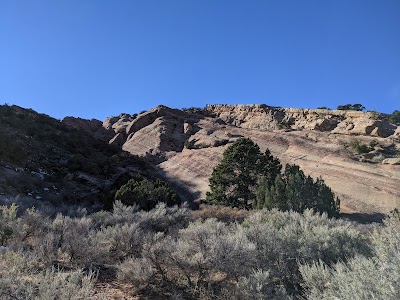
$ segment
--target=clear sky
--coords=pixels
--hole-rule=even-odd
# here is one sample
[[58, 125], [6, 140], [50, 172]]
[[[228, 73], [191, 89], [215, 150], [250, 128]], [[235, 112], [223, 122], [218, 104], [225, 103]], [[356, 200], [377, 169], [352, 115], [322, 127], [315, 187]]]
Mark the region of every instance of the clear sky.
[[292, 0], [225, 0], [117, 0], [30, 0], [0, 0], [0, 103], [16, 104], [59, 118], [68, 115], [101, 119], [124, 112], [135, 113], [161, 104], [178, 108], [220, 103], [242, 104], [263, 103], [274, 106], [315, 108], [321, 106], [336, 108], [338, 104], [361, 103], [369, 109], [389, 113], [400, 108], [400, 0]]

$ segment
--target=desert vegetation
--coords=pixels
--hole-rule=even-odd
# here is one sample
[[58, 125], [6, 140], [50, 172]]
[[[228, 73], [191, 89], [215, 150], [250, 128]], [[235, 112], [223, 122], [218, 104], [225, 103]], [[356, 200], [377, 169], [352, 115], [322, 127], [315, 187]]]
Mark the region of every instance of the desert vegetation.
[[[225, 139], [219, 138], [207, 145], [186, 137], [186, 155], [195, 155], [196, 149], [209, 148], [203, 152], [227, 145], [221, 162], [214, 170], [209, 181], [211, 189], [199, 210], [192, 210], [168, 183], [159, 179], [155, 166], [145, 159], [119, 150], [79, 129], [69, 127], [59, 121], [32, 111], [6, 105], [0, 107], [0, 120], [3, 125], [0, 131], [0, 188], [0, 299], [120, 299], [121, 295], [140, 299], [397, 299], [400, 292], [398, 287], [400, 230], [400, 215], [395, 212], [381, 224], [362, 225], [339, 218], [340, 201], [321, 178], [311, 178], [294, 164], [283, 165], [268, 149], [264, 152], [250, 139], [228, 133]], [[355, 155], [362, 156], [374, 150], [381, 155], [371, 159], [384, 159], [383, 155], [394, 156], [397, 148], [379, 139], [361, 138], [345, 144]], [[51, 195], [59, 197], [52, 201], [39, 195]], [[197, 113], [198, 109], [190, 108], [188, 112]]]
[[120, 187], [116, 192], [114, 198], [120, 201], [126, 205], [137, 205], [141, 209], [145, 210], [149, 210], [153, 208], [160, 202], [166, 203], [169, 207], [177, 204], [181, 204], [181, 200], [177, 194], [172, 190], [169, 184], [159, 179], [151, 180], [141, 176], [135, 176], [135, 178], [131, 178], [128, 182]]
[[347, 104], [343, 105], [339, 105], [337, 108], [339, 110], [349, 110], [360, 111], [364, 111], [365, 109], [365, 107], [361, 104]]
[[389, 115], [389, 118], [388, 118], [391, 123], [396, 124], [400, 124], [400, 112], [399, 110], [395, 110], [392, 114]]
[[[398, 255], [400, 238], [398, 231], [400, 222], [397, 214], [387, 219], [382, 229], [358, 225], [306, 209], [302, 214], [291, 211], [284, 212], [264, 209], [249, 215], [241, 222], [230, 220], [223, 222], [213, 218], [197, 219], [185, 205], [168, 207], [162, 202], [150, 211], [138, 210], [138, 206], [127, 206], [116, 200], [112, 210], [77, 216], [59, 215], [51, 217], [44, 212], [34, 209], [20, 210], [16, 205], [0, 206], [0, 231], [1, 241], [0, 264], [0, 297], [6, 299], [112, 299], [111, 291], [99, 288], [104, 281], [129, 285], [127, 293], [151, 299], [298, 299], [305, 297], [316, 300], [320, 294], [327, 299], [334, 295], [341, 299], [366, 299], [365, 295], [381, 299], [392, 299], [398, 287], [396, 273], [399, 267]], [[349, 293], [344, 275], [361, 288], [359, 294]], [[377, 281], [368, 281], [365, 267], [376, 275]], [[349, 298], [343, 296], [347, 291]], [[384, 292], [384, 285], [389, 288]]]
[[283, 173], [279, 159], [273, 157], [267, 148], [266, 153], [261, 153], [258, 145], [246, 138], [240, 138], [226, 149], [221, 162], [214, 170], [210, 178], [210, 193], [208, 191], [206, 203], [223, 205], [245, 209], [257, 208], [259, 209], [266, 208], [270, 209], [277, 208], [284, 211], [289, 210], [302, 212], [306, 209], [313, 209], [320, 212], [326, 212], [330, 217], [338, 215], [340, 208], [340, 202], [329, 187], [325, 185], [322, 177], [315, 180], [308, 176], [296, 165], [286, 165]]

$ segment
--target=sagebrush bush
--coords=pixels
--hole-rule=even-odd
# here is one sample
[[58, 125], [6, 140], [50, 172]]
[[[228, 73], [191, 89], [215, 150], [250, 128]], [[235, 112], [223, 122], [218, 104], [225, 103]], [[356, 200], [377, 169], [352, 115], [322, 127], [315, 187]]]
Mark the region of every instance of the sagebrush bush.
[[[94, 270], [101, 275], [111, 276], [110, 280], [131, 284], [133, 294], [172, 295], [178, 299], [288, 299], [306, 296], [316, 300], [320, 294], [326, 299], [334, 295], [341, 299], [349, 290], [343, 282], [347, 276], [356, 288], [369, 285], [366, 294], [389, 300], [398, 290], [396, 278], [399, 271], [400, 221], [394, 217], [385, 221], [385, 228], [371, 236], [367, 233], [360, 231], [350, 222], [336, 219], [307, 210], [303, 214], [265, 209], [249, 214], [241, 224], [232, 220], [224, 222], [211, 218], [190, 221], [193, 217], [186, 206], [169, 207], [163, 202], [148, 212], [116, 201], [112, 212], [101, 211], [87, 216], [75, 217], [60, 215], [48, 217], [33, 209], [27, 209], [20, 215], [16, 206], [1, 207], [0, 228], [9, 228], [0, 249], [0, 298], [33, 299], [93, 299], [95, 275], [88, 270]], [[373, 284], [366, 279], [367, 272], [381, 278]], [[381, 291], [386, 283], [391, 288], [387, 295]], [[331, 285], [339, 285], [338, 290], [331, 290]], [[354, 299], [366, 299], [362, 296]]]
[[371, 251], [368, 238], [353, 228], [349, 222], [330, 218], [325, 214], [319, 215], [310, 210], [306, 210], [303, 215], [293, 212], [282, 212], [275, 210], [269, 211], [263, 210], [251, 216], [244, 224], [250, 241], [257, 245], [258, 266], [267, 271], [271, 265], [276, 266], [270, 270], [272, 277], [276, 279], [278, 284], [283, 284], [288, 291], [298, 293], [300, 288], [301, 279], [298, 268], [298, 262], [308, 262], [321, 260], [330, 265], [340, 260], [345, 260], [359, 254], [370, 255]]
[[[42, 268], [43, 266], [37, 263], [36, 256], [19, 252], [9, 252], [0, 254], [0, 299], [39, 299], [44, 300], [65, 299], [78, 300], [87, 299], [93, 299], [95, 293], [94, 289], [95, 273], [91, 272], [85, 274], [81, 269], [67, 271], [54, 268]], [[105, 297], [98, 295], [97, 299], [105, 299]]]
[[112, 261], [120, 261], [130, 256], [137, 256], [141, 253], [143, 240], [146, 233], [141, 229], [138, 223], [132, 223], [128, 224], [118, 224], [114, 226], [110, 226], [103, 229], [97, 232], [97, 240], [102, 241], [100, 247], [106, 250], [108, 259]]
[[306, 295], [308, 299], [350, 299], [358, 300], [371, 299], [380, 299], [384, 300], [395, 299], [399, 299], [400, 291], [399, 275], [400, 273], [400, 221], [397, 214], [385, 220], [385, 227], [380, 231], [375, 231], [372, 236], [372, 250], [373, 256], [369, 257], [358, 255], [346, 262], [341, 261], [331, 266], [322, 261], [315, 261], [309, 264], [304, 264], [300, 266], [300, 271], [304, 280], [304, 284]]
[[130, 257], [118, 265], [117, 264], [118, 272], [117, 276], [120, 280], [127, 281], [131, 282], [136, 290], [140, 290], [147, 286], [151, 283], [151, 279], [156, 272], [153, 265], [148, 259], [144, 258], [140, 258]]
[[274, 299], [279, 300], [290, 299], [291, 297], [287, 295], [286, 291], [283, 287], [279, 287], [274, 285], [274, 280], [271, 278], [270, 273], [259, 269], [254, 271], [247, 277], [242, 277], [238, 282], [238, 298], [243, 300], [264, 299]]

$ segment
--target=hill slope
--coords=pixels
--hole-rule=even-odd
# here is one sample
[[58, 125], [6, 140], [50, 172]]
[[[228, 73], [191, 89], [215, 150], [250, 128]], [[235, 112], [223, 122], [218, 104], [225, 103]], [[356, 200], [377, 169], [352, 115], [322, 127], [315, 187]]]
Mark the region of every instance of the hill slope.
[[[218, 164], [227, 145], [242, 136], [252, 138], [263, 150], [267, 148], [284, 163], [296, 163], [308, 174], [314, 177], [321, 176], [340, 198], [343, 212], [374, 213], [387, 213], [400, 205], [400, 170], [399, 159], [395, 158], [400, 149], [399, 141], [400, 131], [397, 126], [386, 121], [384, 115], [351, 111], [292, 109], [275, 108], [264, 105], [211, 105], [202, 110], [182, 111], [160, 106], [142, 114], [126, 123], [125, 127], [119, 128], [113, 141], [118, 140], [122, 149], [133, 154], [144, 155], [157, 166], [160, 174], [165, 178], [172, 181], [184, 191], [188, 192], [195, 201], [203, 199], [208, 188], [208, 179], [214, 167]], [[355, 155], [351, 147], [355, 139], [361, 144], [372, 145], [365, 154]], [[118, 121], [109, 117], [102, 125], [110, 127], [110, 123]]]
[[[112, 187], [121, 183], [120, 178], [128, 174], [144, 172], [147, 176], [160, 177], [170, 182], [182, 198], [195, 203], [204, 198], [208, 188], [208, 181], [213, 169], [219, 162], [226, 147], [242, 136], [251, 138], [263, 151], [267, 148], [284, 163], [295, 163], [314, 178], [321, 176], [341, 199], [342, 212], [367, 214], [386, 213], [399, 207], [400, 201], [400, 143], [400, 127], [388, 122], [386, 115], [349, 111], [295, 109], [276, 108], [263, 105], [210, 105], [203, 109], [178, 110], [160, 106], [138, 115], [123, 114], [108, 118], [104, 122], [68, 117], [61, 121], [15, 106], [4, 106], [0, 107], [0, 184], [0, 197], [21, 196], [56, 201], [77, 203], [97, 201], [104, 198]], [[146, 162], [136, 156], [146, 157]], [[367, 153], [354, 153], [361, 150]], [[150, 163], [144, 170], [144, 164]]]

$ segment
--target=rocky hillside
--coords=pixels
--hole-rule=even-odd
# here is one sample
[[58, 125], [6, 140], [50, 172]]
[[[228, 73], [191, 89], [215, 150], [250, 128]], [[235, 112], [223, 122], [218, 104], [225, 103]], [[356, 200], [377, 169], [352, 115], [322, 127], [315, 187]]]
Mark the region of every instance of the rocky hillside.
[[121, 183], [120, 178], [137, 171], [169, 181], [182, 198], [197, 204], [208, 190], [208, 179], [213, 169], [219, 162], [226, 147], [240, 137], [249, 137], [258, 144], [263, 151], [267, 148], [284, 163], [296, 163], [308, 174], [314, 177], [321, 176], [341, 199], [342, 212], [363, 214], [386, 213], [400, 206], [400, 127], [390, 123], [385, 115], [371, 112], [279, 108], [262, 105], [209, 105], [205, 108], [178, 110], [160, 106], [138, 115], [124, 114], [108, 118], [104, 122], [68, 117], [61, 121], [14, 106], [2, 106], [0, 110], [0, 140], [2, 144], [0, 151], [0, 197], [29, 197], [35, 200], [48, 199], [79, 202], [103, 199], [112, 188]]
[[346, 111], [279, 108], [262, 105], [209, 105], [204, 109], [191, 109], [183, 111], [160, 106], [136, 116], [123, 114], [118, 117], [110, 117], [103, 122], [103, 128], [114, 131], [114, 135], [108, 142], [132, 154], [144, 156], [156, 166], [160, 175], [172, 182], [187, 196], [196, 201], [203, 199], [208, 188], [208, 179], [213, 169], [218, 163], [227, 145], [242, 136], [250, 138], [259, 144], [262, 150], [267, 148], [284, 163], [294, 163], [300, 165], [304, 171], [314, 177], [321, 176], [341, 199], [342, 211], [350, 213], [387, 213], [400, 205], [400, 143], [400, 127], [388, 122], [385, 115], [371, 112]]
[[102, 122], [95, 120], [86, 120], [75, 118], [66, 118], [62, 122], [43, 114], [16, 106], [0, 105], [0, 204], [15, 200], [20, 204], [33, 205], [37, 207], [44, 205], [56, 206], [76, 204], [88, 206], [96, 204], [101, 206], [108, 194], [115, 184], [119, 185], [120, 178], [125, 174], [146, 172], [146, 164], [144, 160], [132, 155], [122, 152], [117, 148], [112, 146], [107, 143], [115, 134], [102, 127]]

